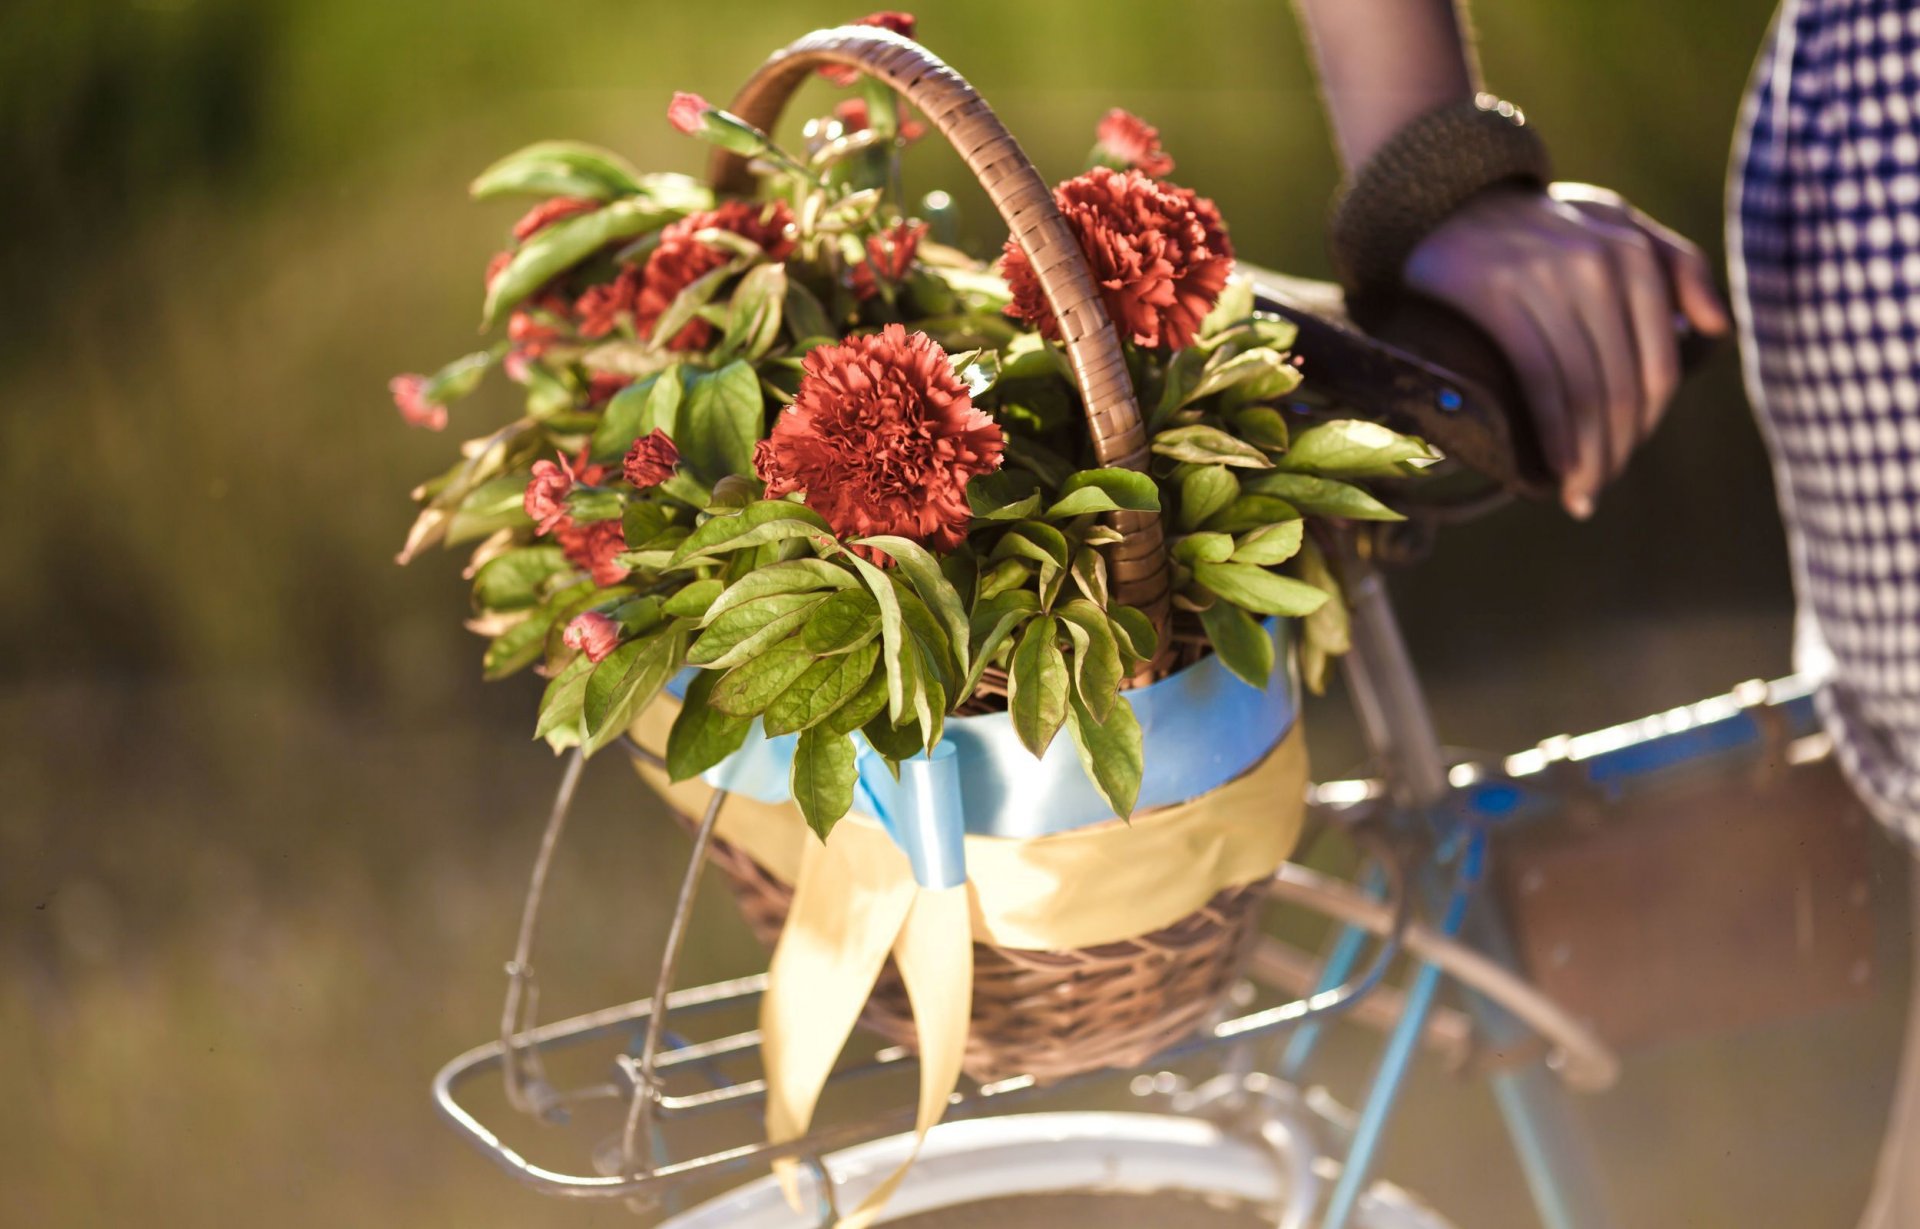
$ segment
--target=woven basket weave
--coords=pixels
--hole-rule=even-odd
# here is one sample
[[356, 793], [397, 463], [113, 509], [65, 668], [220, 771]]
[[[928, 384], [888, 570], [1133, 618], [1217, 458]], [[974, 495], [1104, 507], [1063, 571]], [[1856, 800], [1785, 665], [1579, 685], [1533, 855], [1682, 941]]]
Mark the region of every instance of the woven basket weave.
[[[1241, 965], [1256, 933], [1260, 884], [1219, 891], [1205, 907], [1169, 927], [1126, 941], [1070, 951], [1028, 951], [976, 944], [971, 1029], [964, 1067], [982, 1082], [1023, 1073], [1047, 1082], [1105, 1066], [1134, 1066], [1191, 1032], [1213, 1012]], [[1075, 237], [1055, 205], [1051, 189], [978, 93], [952, 69], [911, 40], [867, 27], [845, 27], [811, 33], [771, 57], [736, 96], [729, 110], [770, 131], [794, 90], [822, 65], [850, 65], [888, 84], [922, 112], [961, 154], [1023, 248], [1058, 319], [1100, 464], [1144, 470], [1148, 459], [1147, 438], [1120, 343]], [[1170, 671], [1177, 662], [1169, 629], [1170, 585], [1165, 546], [1157, 513], [1119, 512], [1110, 518], [1125, 539], [1107, 549], [1113, 600], [1139, 608], [1154, 622], [1166, 651], [1130, 682], [1137, 686]], [[792, 890], [739, 849], [715, 839], [710, 858], [727, 875], [744, 915], [763, 942], [777, 942], [791, 900]], [[904, 986], [889, 963], [862, 1017], [863, 1024], [891, 1040], [911, 1046], [915, 1032]], [[716, 190], [746, 194], [753, 185], [743, 157], [720, 150], [710, 172]]]

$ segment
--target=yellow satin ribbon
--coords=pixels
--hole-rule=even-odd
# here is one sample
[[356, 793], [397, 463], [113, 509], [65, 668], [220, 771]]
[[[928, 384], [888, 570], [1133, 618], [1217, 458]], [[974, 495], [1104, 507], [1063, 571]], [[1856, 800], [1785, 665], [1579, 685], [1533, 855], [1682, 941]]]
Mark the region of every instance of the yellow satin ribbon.
[[[905, 983], [916, 1028], [921, 1068], [915, 1147], [907, 1161], [838, 1224], [844, 1229], [867, 1229], [891, 1196], [958, 1085], [970, 1018], [973, 941], [1017, 949], [1059, 951], [1122, 941], [1163, 928], [1195, 912], [1221, 890], [1266, 878], [1293, 852], [1304, 816], [1308, 774], [1304, 740], [1297, 726], [1258, 766], [1200, 799], [1038, 839], [966, 836], [967, 884], [932, 890], [917, 885], [906, 857], [876, 820], [856, 813], [839, 822], [825, 843], [815, 839], [792, 803], [768, 804], [738, 794], [728, 797], [715, 830], [795, 891], [771, 964], [761, 1017], [768, 1139], [779, 1144], [805, 1135], [822, 1090], [891, 951]], [[671, 784], [661, 770], [641, 765], [640, 774], [676, 811], [701, 815], [713, 790], [700, 779]], [[636, 721], [631, 733], [644, 748], [662, 749], [679, 704], [664, 696]], [[791, 1200], [798, 1196], [794, 1165], [775, 1166]]]

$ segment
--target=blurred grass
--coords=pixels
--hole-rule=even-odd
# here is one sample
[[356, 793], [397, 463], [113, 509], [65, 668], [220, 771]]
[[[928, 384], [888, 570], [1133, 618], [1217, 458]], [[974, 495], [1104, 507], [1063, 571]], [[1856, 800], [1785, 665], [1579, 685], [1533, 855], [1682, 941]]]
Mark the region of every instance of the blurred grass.
[[[465, 180], [501, 152], [547, 135], [599, 140], [649, 167], [697, 170], [702, 158], [660, 118], [676, 87], [724, 98], [763, 54], [798, 32], [855, 14], [838, 4], [719, 0], [693, 5], [79, 0], [0, 13], [0, 514], [0, 901], [1, 1179], [11, 1224], [382, 1225], [618, 1223], [622, 1212], [554, 1206], [512, 1190], [431, 1119], [424, 1084], [437, 1062], [487, 1034], [552, 763], [528, 742], [533, 682], [481, 687], [454, 557], [394, 569], [412, 484], [444, 463], [450, 440], [404, 430], [384, 398], [384, 380], [471, 348], [481, 269], [514, 212], [464, 201]], [[1431, 564], [1396, 581], [1450, 738], [1500, 748], [1649, 711], [1785, 668], [1786, 578], [1763, 459], [1723, 354], [1589, 526], [1517, 509], [1448, 535]], [[1185, 182], [1218, 198], [1249, 259], [1322, 276], [1321, 219], [1335, 173], [1290, 14], [1253, 0], [1044, 5], [958, 0], [921, 10], [924, 38], [979, 84], [1048, 174], [1074, 171], [1104, 108], [1123, 104], [1159, 123]], [[1598, 1112], [1623, 1178], [1699, 1211], [1680, 1224], [1843, 1224], [1869, 1162], [1898, 1002], [1649, 1062]], [[1722, 168], [1740, 86], [1767, 16], [1759, 3], [1483, 3], [1488, 77], [1551, 134], [1564, 173], [1613, 185], [1688, 233], [1717, 237]], [[544, 958], [551, 1016], [640, 993], [683, 847], [616, 768], [594, 772]], [[1520, 1225], [1523, 1200], [1483, 1099], [1428, 1075], [1388, 1170], [1478, 1226]], [[740, 972], [758, 959], [718, 891], [707, 891], [697, 973]], [[1331, 704], [1316, 713], [1319, 762], [1338, 769], [1355, 754], [1350, 722]], [[1809, 1098], [1762, 1127], [1741, 1110], [1760, 1081]], [[955, 160], [930, 143], [915, 153], [911, 182], [953, 188]], [[973, 242], [989, 251], [1003, 236], [978, 193], [960, 193]], [[455, 430], [477, 430], [506, 412], [496, 390], [457, 410]]]

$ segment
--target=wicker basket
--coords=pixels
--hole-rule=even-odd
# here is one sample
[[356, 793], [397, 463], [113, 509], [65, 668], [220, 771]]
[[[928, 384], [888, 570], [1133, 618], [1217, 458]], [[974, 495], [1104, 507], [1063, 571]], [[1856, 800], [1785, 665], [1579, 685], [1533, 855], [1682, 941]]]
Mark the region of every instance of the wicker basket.
[[[1175, 924], [1131, 940], [1071, 951], [1025, 951], [975, 943], [971, 1029], [964, 1070], [983, 1082], [1022, 1073], [1048, 1081], [1106, 1066], [1134, 1066], [1200, 1026], [1230, 986], [1256, 934], [1260, 884], [1219, 891], [1206, 906]], [[729, 109], [752, 124], [771, 130], [793, 91], [823, 64], [851, 65], [892, 86], [946, 136], [978, 179], [1026, 252], [1060, 325], [1096, 453], [1103, 465], [1145, 469], [1148, 441], [1118, 336], [1105, 311], [1080, 248], [1037, 170], [977, 92], [958, 74], [916, 43], [873, 28], [844, 27], [810, 34], [768, 59], [738, 94]], [[1168, 630], [1170, 583], [1163, 535], [1156, 513], [1120, 512], [1111, 517], [1125, 539], [1108, 550], [1114, 600], [1140, 608], [1159, 627], [1166, 651], [1131, 682], [1137, 686], [1170, 671], [1176, 663]], [[793, 894], [789, 887], [737, 848], [715, 839], [711, 859], [727, 875], [750, 926], [770, 946], [778, 939]], [[903, 984], [889, 964], [861, 1017], [866, 1026], [895, 1042], [912, 1045], [915, 1027]], [[710, 175], [717, 190], [743, 193], [752, 187], [744, 158], [721, 150]]]

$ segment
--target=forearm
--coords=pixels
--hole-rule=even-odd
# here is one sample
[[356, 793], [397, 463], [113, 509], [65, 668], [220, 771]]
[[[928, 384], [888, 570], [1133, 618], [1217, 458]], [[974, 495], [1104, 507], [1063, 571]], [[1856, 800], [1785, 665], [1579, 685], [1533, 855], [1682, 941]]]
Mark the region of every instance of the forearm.
[[1344, 165], [1352, 171], [1409, 121], [1443, 104], [1473, 96], [1479, 85], [1479, 72], [1465, 28], [1465, 17], [1453, 0], [1294, 0], [1316, 60], [1331, 126]]

